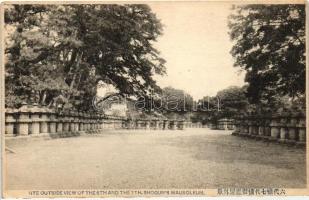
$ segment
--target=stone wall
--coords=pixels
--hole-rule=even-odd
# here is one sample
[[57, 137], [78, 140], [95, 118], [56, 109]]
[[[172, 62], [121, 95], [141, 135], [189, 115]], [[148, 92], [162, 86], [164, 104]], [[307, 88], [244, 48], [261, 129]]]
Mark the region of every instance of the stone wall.
[[54, 110], [34, 105], [24, 105], [18, 109], [6, 109], [5, 118], [5, 137], [40, 136], [61, 137], [65, 137], [79, 135], [85, 133], [99, 133], [105, 129], [123, 129], [166, 130], [183, 130], [184, 128], [189, 126], [187, 122], [180, 120], [154, 119], [138, 119], [130, 120], [123, 117], [108, 116], [100, 114], [76, 112], [71, 111], [63, 112], [57, 112]]
[[266, 116], [244, 116], [235, 118], [235, 130], [233, 133], [233, 135], [243, 136], [252, 138], [291, 144], [295, 144], [304, 145], [306, 142], [306, 118], [304, 113], [285, 113], [285, 114]]

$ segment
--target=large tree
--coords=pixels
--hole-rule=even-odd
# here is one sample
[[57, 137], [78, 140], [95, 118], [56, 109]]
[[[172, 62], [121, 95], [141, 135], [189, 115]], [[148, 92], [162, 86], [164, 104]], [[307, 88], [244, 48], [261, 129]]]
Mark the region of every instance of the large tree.
[[232, 117], [237, 114], [246, 112], [247, 109], [249, 104], [246, 96], [246, 92], [247, 86], [239, 87], [235, 86], [231, 86], [218, 92], [216, 96], [220, 103], [220, 111], [222, 116], [225, 117]]
[[22, 100], [31, 103], [38, 103], [44, 105], [51, 105], [59, 100], [78, 109], [89, 109], [93, 98], [96, 93], [96, 87], [99, 81], [111, 83], [118, 89], [121, 94], [140, 95], [149, 95], [150, 91], [160, 90], [153, 78], [154, 74], [165, 74], [164, 60], [159, 57], [159, 52], [153, 48], [153, 43], [162, 32], [161, 23], [147, 5], [131, 5], [60, 5], [56, 6], [46, 5], [13, 5], [6, 8], [5, 13], [6, 29], [9, 35], [6, 40], [6, 106], [17, 106]]
[[294, 99], [304, 96], [305, 90], [305, 6], [301, 4], [299, 5], [247, 5], [235, 6], [233, 13], [229, 18], [230, 37], [235, 42], [231, 52], [236, 61], [235, 66], [240, 67], [246, 71], [245, 81], [249, 83], [247, 92], [250, 102], [254, 103], [258, 103], [262, 100], [271, 102], [274, 96], [288, 96]]
[[160, 98], [162, 99], [162, 106], [166, 112], [172, 112], [185, 113], [189, 111], [192, 111], [194, 103], [193, 97], [189, 94], [183, 90], [179, 89], [176, 89], [172, 87], [165, 87], [164, 89], [163, 87], [162, 93]]
[[198, 99], [198, 104], [197, 111], [194, 116], [194, 121], [200, 121], [204, 123], [209, 122], [216, 123], [218, 119], [225, 118], [232, 118], [238, 114], [247, 112], [249, 108], [248, 98], [246, 96], [246, 91], [247, 87], [246, 85], [242, 87], [235, 86], [231, 86], [225, 89], [221, 90], [217, 92], [216, 96], [206, 96], [199, 100]]

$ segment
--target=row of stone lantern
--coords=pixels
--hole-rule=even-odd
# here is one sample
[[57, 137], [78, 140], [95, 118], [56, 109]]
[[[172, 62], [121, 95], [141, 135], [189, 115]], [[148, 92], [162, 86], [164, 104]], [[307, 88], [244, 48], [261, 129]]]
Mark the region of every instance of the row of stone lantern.
[[204, 125], [200, 122], [193, 122], [195, 123], [191, 122], [187, 122], [185, 126], [187, 128], [204, 128], [207, 126], [205, 125]]
[[123, 128], [132, 129], [152, 130], [183, 130], [186, 126], [186, 122], [182, 120], [171, 120], [163, 119], [165, 120], [159, 119], [136, 119], [134, 120], [129, 120], [124, 122], [124, 124]]
[[186, 122], [182, 120], [171, 120], [149, 119], [142, 119], [128, 120], [121, 117], [105, 116], [98, 114], [90, 114], [78, 112], [66, 112], [60, 113], [50, 109], [39, 107], [36, 105], [25, 105], [18, 109], [6, 109], [5, 118], [5, 135], [8, 136], [46, 135], [63, 136], [74, 135], [82, 133], [95, 133], [99, 132], [103, 129], [145, 129], [164, 130], [168, 129], [175, 130], [183, 130], [185, 126]]
[[306, 142], [306, 118], [303, 112], [302, 113], [286, 114], [267, 116], [253, 116], [239, 117], [235, 119], [235, 130], [232, 135], [244, 136], [258, 139], [262, 139], [272, 141], [294, 144], [294, 143], [304, 145]]

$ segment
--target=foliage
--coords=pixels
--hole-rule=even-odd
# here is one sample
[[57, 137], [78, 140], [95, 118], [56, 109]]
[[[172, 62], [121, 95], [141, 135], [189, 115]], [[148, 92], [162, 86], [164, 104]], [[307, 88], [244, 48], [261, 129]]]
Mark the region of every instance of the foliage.
[[162, 99], [162, 106], [166, 112], [173, 112], [184, 113], [190, 111], [192, 111], [194, 103], [193, 98], [191, 95], [182, 90], [173, 88], [171, 87], [164, 87], [160, 98]]
[[245, 81], [249, 83], [247, 92], [250, 102], [259, 104], [261, 100], [272, 102], [275, 95], [284, 96], [290, 96], [292, 99], [301, 97], [305, 92], [305, 5], [290, 5], [243, 5], [234, 7], [234, 13], [229, 18], [230, 37], [235, 43], [230, 53], [236, 58], [235, 66], [240, 67], [246, 71]]
[[6, 29], [10, 36], [6, 40], [6, 48], [5, 52], [7, 60], [6, 66], [6, 106], [17, 106], [23, 101], [44, 105], [55, 106], [56, 102], [60, 95], [65, 99], [61, 105], [82, 110], [90, 109], [92, 99], [95, 95], [97, 83], [101, 80], [111, 82], [122, 94], [139, 95], [149, 95], [151, 89], [155, 91], [160, 90], [153, 78], [154, 74], [165, 74], [164, 60], [159, 57], [159, 52], [153, 48], [153, 43], [162, 32], [162, 25], [147, 5], [104, 5], [60, 5], [56, 6], [46, 5], [16, 5], [6, 8], [5, 13]]
[[249, 106], [248, 98], [246, 96], [246, 86], [240, 87], [232, 86], [217, 92], [216, 96], [207, 96], [199, 100], [198, 101], [198, 112], [191, 118], [195, 121], [199, 121], [203, 123], [211, 122], [215, 123], [218, 119], [223, 118], [232, 118], [236, 115], [240, 113], [245, 113]]
[[246, 96], [246, 86], [242, 87], [231, 86], [218, 92], [216, 96], [220, 101], [220, 106], [221, 114], [225, 117], [231, 117], [237, 114], [237, 113], [241, 113], [246, 112], [249, 104], [248, 100]]

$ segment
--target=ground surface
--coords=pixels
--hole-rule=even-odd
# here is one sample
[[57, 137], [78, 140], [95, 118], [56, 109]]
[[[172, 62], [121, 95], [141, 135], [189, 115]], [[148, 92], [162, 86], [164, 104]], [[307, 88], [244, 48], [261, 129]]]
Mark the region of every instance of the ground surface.
[[305, 187], [306, 182], [305, 157], [305, 150], [259, 141], [232, 136], [230, 131], [217, 131], [206, 129], [189, 129], [184, 131], [117, 131], [96, 135], [57, 139], [41, 140], [12, 140], [7, 142], [7, 146], [17, 153], [6, 153], [7, 173], [7, 189], [83, 189], [87, 188], [96, 189], [123, 189], [128, 188], [135, 189], [180, 188], [184, 189], [189, 188], [245, 187], [275, 187], [296, 188]]

